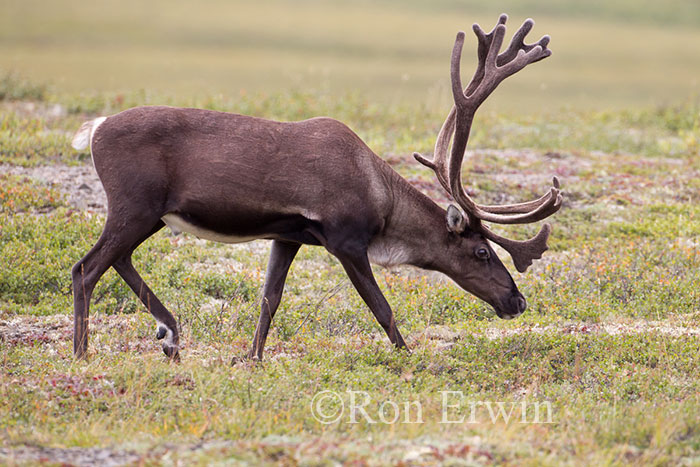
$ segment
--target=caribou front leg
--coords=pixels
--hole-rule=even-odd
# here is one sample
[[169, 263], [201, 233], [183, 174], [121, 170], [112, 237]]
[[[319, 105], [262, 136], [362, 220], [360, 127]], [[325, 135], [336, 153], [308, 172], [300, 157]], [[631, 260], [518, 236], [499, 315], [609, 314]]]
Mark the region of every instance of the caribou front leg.
[[337, 255], [340, 261], [354, 286], [388, 336], [391, 342], [398, 348], [408, 349], [403, 338], [397, 328], [391, 308], [380, 289], [375, 279], [366, 253], [362, 254], [349, 254]]
[[301, 245], [297, 243], [292, 243], [274, 240], [272, 245], [266, 275], [261, 306], [261, 311], [252, 346], [248, 354], [248, 358], [253, 358], [262, 359], [265, 342], [267, 337], [271, 322], [279, 305], [288, 271]]

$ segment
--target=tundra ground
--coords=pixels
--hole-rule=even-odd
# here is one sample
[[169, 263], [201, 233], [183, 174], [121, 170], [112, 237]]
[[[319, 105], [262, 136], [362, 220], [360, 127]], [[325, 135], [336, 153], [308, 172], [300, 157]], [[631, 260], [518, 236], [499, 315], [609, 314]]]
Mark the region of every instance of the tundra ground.
[[[162, 230], [135, 252], [135, 265], [178, 319], [184, 347], [180, 364], [167, 363], [155, 338], [155, 322], [114, 272], [107, 272], [93, 295], [89, 358], [82, 363], [72, 360], [70, 268], [96, 241], [104, 221], [104, 200], [87, 153], [77, 154], [68, 147], [69, 138], [82, 120], [141, 102], [140, 94], [94, 98], [46, 95], [36, 100], [31, 84], [15, 81], [14, 92], [26, 98], [0, 103], [0, 463], [51, 463], [123, 465], [229, 462], [301, 464], [597, 464], [695, 464], [700, 462], [700, 206], [700, 113], [697, 102], [637, 111], [562, 113], [524, 119], [486, 112], [479, 116], [464, 177], [478, 201], [499, 202], [530, 198], [543, 190], [553, 173], [561, 177], [566, 203], [555, 217], [550, 251], [525, 274], [513, 274], [530, 305], [527, 313], [513, 321], [499, 321], [488, 307], [443, 278], [410, 268], [374, 269], [412, 353], [394, 351], [335, 260], [320, 248], [304, 247], [293, 265], [262, 363], [229, 363], [246, 352], [255, 327], [269, 244], [220, 245]], [[447, 201], [431, 172], [411, 160], [410, 150], [429, 151], [443, 114], [373, 108], [357, 96], [339, 100], [324, 94], [285, 92], [275, 96], [183, 103], [288, 120], [327, 113], [348, 123], [403, 176], [442, 204]], [[312, 403], [322, 390], [338, 394], [323, 410], [344, 409], [337, 421], [321, 423]], [[524, 237], [534, 228], [509, 228]]]

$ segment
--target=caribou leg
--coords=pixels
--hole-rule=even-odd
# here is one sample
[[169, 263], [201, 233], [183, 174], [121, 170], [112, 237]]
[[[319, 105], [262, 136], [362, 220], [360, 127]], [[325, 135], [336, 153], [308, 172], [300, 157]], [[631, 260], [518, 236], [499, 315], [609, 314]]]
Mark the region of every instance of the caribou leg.
[[343, 254], [337, 255], [340, 261], [354, 286], [388, 336], [391, 342], [398, 348], [408, 349], [395, 323], [394, 316], [390, 306], [384, 296], [376, 282], [366, 253], [359, 254]]
[[[262, 359], [265, 342], [267, 337], [271, 322], [279, 305], [288, 271], [301, 245], [297, 243], [292, 243], [275, 240], [272, 244], [266, 275], [261, 306], [261, 312], [253, 340], [253, 344], [251, 349], [248, 354], [248, 358], [253, 358]], [[234, 358], [234, 364], [237, 359]]]
[[179, 361], [179, 334], [176, 321], [171, 312], [164, 306], [135, 269], [131, 259], [133, 251], [144, 241], [160, 230], [165, 225], [161, 220], [152, 230], [133, 245], [128, 253], [116, 260], [112, 266], [141, 301], [147, 309], [159, 323], [157, 335], [157, 339], [161, 339], [165, 338], [162, 348], [166, 356], [175, 361]]
[[88, 346], [88, 335], [89, 303], [94, 288], [99, 280], [109, 267], [113, 265], [119, 258], [130, 252], [134, 245], [148, 233], [158, 221], [146, 222], [142, 219], [132, 219], [126, 220], [108, 215], [102, 234], [91, 250], [72, 267], [72, 283], [74, 299], [74, 356], [79, 359], [85, 356]]

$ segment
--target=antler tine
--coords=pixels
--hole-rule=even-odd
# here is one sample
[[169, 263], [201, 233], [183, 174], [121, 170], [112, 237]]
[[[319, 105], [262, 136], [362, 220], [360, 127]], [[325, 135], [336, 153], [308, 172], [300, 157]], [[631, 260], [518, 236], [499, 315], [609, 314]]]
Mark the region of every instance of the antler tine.
[[[538, 199], [527, 202], [505, 205], [476, 205], [481, 209], [487, 212], [502, 214], [513, 214], [529, 212], [538, 208], [543, 204], [551, 200], [554, 196], [551, 190]], [[557, 190], [556, 194], [559, 194], [560, 181], [555, 175], [553, 178], [553, 187]]]
[[497, 65], [500, 66], [514, 59], [521, 48], [528, 48], [527, 51], [535, 45], [527, 46], [524, 42], [524, 38], [531, 30], [534, 25], [534, 21], [532, 19], [528, 18], [515, 33], [507, 49], [502, 53], [498, 57]]
[[[515, 33], [508, 48], [503, 53], [498, 56], [497, 65], [501, 66], [513, 60], [517, 55], [520, 49], [528, 52], [539, 45], [544, 50], [545, 50], [550, 40], [548, 35], [543, 36], [538, 42], [531, 44], [525, 44], [524, 41], [525, 36], [529, 33], [534, 25], [534, 21], [532, 19], [528, 18]], [[537, 61], [546, 58], [547, 55], [533, 61]]]
[[[453, 49], [452, 60], [457, 59], [457, 87], [454, 81], [454, 65], [451, 61], [451, 78], [453, 95], [461, 101], [464, 97], [471, 95], [481, 82], [484, 74], [484, 65], [497, 25], [505, 25], [508, 18], [507, 14], [502, 14], [493, 30], [487, 35], [476, 22], [472, 28], [478, 39], [478, 66], [467, 88], [462, 93], [461, 88], [461, 76], [459, 72], [459, 59], [463, 46], [464, 32], [458, 32]], [[450, 141], [455, 130], [455, 122], [456, 108], [454, 104], [439, 131], [434, 150], [433, 161], [417, 152], [413, 153], [414, 158], [419, 162], [434, 171], [438, 180], [448, 194], [453, 195], [448, 178], [448, 168], [449, 162], [448, 157]], [[459, 93], [454, 91], [460, 89]]]
[[447, 157], [450, 140], [454, 131], [454, 122], [456, 111], [454, 106], [448, 115], [439, 132], [436, 141], [433, 159], [432, 161], [423, 156], [419, 152], [414, 152], [413, 155], [416, 160], [434, 171], [438, 180], [447, 193], [451, 196], [452, 194], [448, 176], [448, 161]]
[[509, 253], [513, 260], [516, 269], [520, 272], [525, 272], [535, 259], [539, 259], [548, 248], [547, 243], [548, 238], [551, 232], [551, 224], [545, 223], [541, 228], [537, 235], [526, 241], [517, 241], [499, 236], [485, 226], [481, 225], [481, 233], [488, 239], [501, 246]]
[[[499, 206], [495, 206], [491, 207], [494, 212], [490, 212], [480, 208], [463, 189], [463, 187], [457, 187], [457, 182], [453, 182], [451, 186], [453, 191], [452, 194], [456, 202], [472, 217], [479, 220], [501, 224], [521, 224], [537, 222], [550, 216], [560, 209], [563, 199], [558, 189], [553, 186], [548, 193], [539, 199], [530, 202], [513, 205]], [[507, 214], [501, 214], [497, 211], [504, 211], [508, 209]], [[543, 198], [544, 202], [538, 204]]]
[[464, 42], [465, 34], [463, 31], [459, 31], [456, 37], [451, 58], [451, 80], [453, 97], [456, 107], [460, 109], [468, 105], [469, 101], [462, 88], [460, 68], [461, 56]]
[[502, 14], [499, 19], [496, 25], [487, 35], [479, 25], [480, 24], [475, 23], [471, 26], [477, 38], [478, 42], [477, 52], [478, 64], [474, 74], [470, 83], [464, 91], [465, 95], [470, 96], [480, 83], [484, 75], [484, 66], [487, 55], [491, 47], [491, 42], [495, 33], [496, 28], [500, 25], [505, 25], [509, 16]]
[[475, 26], [474, 30], [480, 43], [479, 51], [480, 63], [483, 49], [480, 44], [484, 42], [488, 47], [488, 52], [485, 59], [483, 77], [479, 85], [474, 91], [473, 95], [479, 94], [477, 102], [482, 102], [505, 78], [518, 71], [528, 64], [541, 60], [551, 55], [551, 51], [546, 48], [549, 42], [549, 36], [544, 36], [535, 44], [525, 44], [524, 39], [534, 25], [533, 19], [527, 19], [514, 35], [507, 49], [503, 53], [499, 54], [505, 32], [505, 22], [500, 22], [489, 35], [483, 35], [482, 29]]
[[496, 63], [503, 41], [505, 37], [506, 28], [505, 24], [498, 24], [494, 30], [492, 39], [487, 56], [485, 61], [486, 69], [493, 68], [497, 67]]

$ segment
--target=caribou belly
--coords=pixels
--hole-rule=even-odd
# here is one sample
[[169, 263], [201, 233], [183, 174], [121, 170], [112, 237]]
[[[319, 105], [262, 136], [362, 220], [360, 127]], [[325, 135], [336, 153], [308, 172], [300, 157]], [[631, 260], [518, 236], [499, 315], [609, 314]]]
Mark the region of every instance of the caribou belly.
[[199, 238], [224, 243], [242, 243], [251, 241], [256, 239], [265, 238], [265, 235], [257, 236], [239, 236], [223, 234], [200, 227], [187, 221], [177, 214], [170, 213], [163, 216], [162, 219], [169, 228], [176, 234], [183, 232], [191, 234]]

